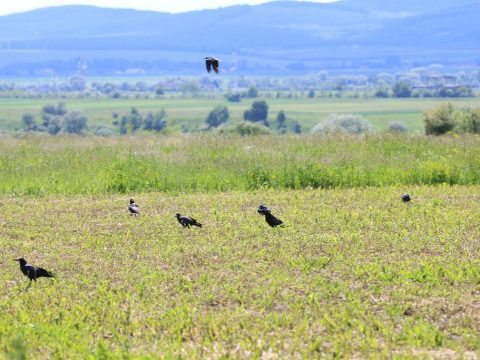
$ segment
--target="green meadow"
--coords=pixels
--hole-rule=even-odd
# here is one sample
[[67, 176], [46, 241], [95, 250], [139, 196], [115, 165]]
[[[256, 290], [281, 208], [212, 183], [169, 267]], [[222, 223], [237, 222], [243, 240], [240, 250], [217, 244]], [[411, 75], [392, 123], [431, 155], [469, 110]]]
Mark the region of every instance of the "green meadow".
[[[211, 98], [115, 99], [101, 98], [97, 99], [0, 99], [0, 131], [13, 132], [22, 128], [21, 118], [23, 113], [29, 112], [35, 115], [37, 121], [41, 121], [41, 110], [44, 105], [60, 101], [64, 101], [69, 111], [83, 111], [88, 117], [88, 124], [91, 130], [98, 124], [112, 125], [112, 113], [122, 114], [129, 112], [131, 108], [135, 107], [141, 112], [157, 111], [163, 108], [166, 110], [171, 131], [178, 132], [182, 128], [193, 130], [204, 126], [207, 115], [215, 106], [224, 105], [230, 109], [230, 121], [238, 121], [243, 119], [243, 112], [249, 108], [253, 100], [244, 98], [241, 103], [229, 103], [221, 96]], [[468, 99], [377, 99], [295, 98], [289, 99], [264, 98], [269, 106], [269, 121], [274, 123], [279, 110], [285, 111], [287, 118], [287, 124], [291, 124], [295, 121], [301, 124], [304, 132], [308, 132], [313, 126], [333, 113], [351, 113], [360, 114], [366, 117], [378, 131], [384, 131], [390, 122], [398, 122], [404, 124], [411, 133], [423, 133], [422, 113], [435, 107], [442, 103], [449, 101], [458, 107], [480, 107], [480, 99], [476, 98]]]
[[[209, 133], [166, 135], [142, 134], [106, 137], [28, 134], [0, 135], [0, 246], [2, 254], [0, 269], [0, 359], [142, 359], [413, 358], [475, 358], [480, 352], [480, 256], [478, 242], [480, 231], [480, 137], [473, 135], [432, 137], [414, 133], [397, 135], [380, 132], [366, 135], [328, 135], [222, 136]], [[40, 279], [30, 287], [14, 259], [18, 256], [56, 273], [56, 279]], [[255, 209], [263, 201], [286, 226], [271, 229]], [[177, 212], [196, 218], [204, 227], [184, 230], [174, 217]], [[109, 116], [113, 100], [101, 101], [93, 114]], [[131, 197], [140, 205], [140, 216], [128, 216], [127, 205]], [[153, 109], [163, 100], [138, 100], [138, 109]], [[179, 100], [186, 115], [190, 112], [183, 102], [190, 101], [192, 115], [203, 107], [195, 100]], [[66, 102], [71, 111], [85, 107], [85, 101]], [[343, 101], [332, 102], [324, 106], [327, 115]], [[407, 191], [413, 197], [410, 203], [401, 203], [400, 196]], [[345, 101], [344, 112], [360, 108], [360, 99], [355, 106]], [[375, 107], [380, 115], [389, 113], [386, 105]], [[315, 101], [301, 110], [315, 112]], [[407, 114], [409, 103], [396, 102]], [[27, 102], [33, 107], [41, 107], [41, 102]], [[120, 100], [126, 110], [132, 105]], [[434, 103], [425, 101], [425, 109]]]
[[[399, 198], [406, 187], [355, 188], [351, 189], [263, 190], [180, 194], [150, 193], [134, 194], [142, 213], [136, 218], [126, 214], [129, 195], [51, 195], [44, 197], [1, 196], [0, 239], [2, 258], [0, 265], [0, 352], [8, 359], [157, 359], [389, 358], [475, 358], [480, 350], [479, 318], [480, 270], [479, 237], [480, 186], [408, 186], [413, 202], [404, 205]], [[41, 278], [26, 291], [27, 282], [13, 260], [17, 255], [57, 273], [56, 280]], [[266, 202], [285, 223], [285, 228], [270, 228], [255, 211], [259, 202]], [[176, 211], [194, 216], [205, 225], [203, 229], [183, 229], [174, 218]]]
[[359, 136], [309, 136], [299, 135], [242, 137], [186, 134], [177, 136], [143, 135], [103, 138], [91, 136], [53, 136], [43, 134], [12, 137], [3, 135], [0, 145], [0, 194], [41, 196], [51, 194], [91, 194], [160, 192], [167, 193], [241, 191], [261, 189], [276, 189], [341, 188], [424, 185], [480, 185], [480, 149], [478, 136], [457, 136], [429, 137], [421, 135], [395, 135], [386, 134]]

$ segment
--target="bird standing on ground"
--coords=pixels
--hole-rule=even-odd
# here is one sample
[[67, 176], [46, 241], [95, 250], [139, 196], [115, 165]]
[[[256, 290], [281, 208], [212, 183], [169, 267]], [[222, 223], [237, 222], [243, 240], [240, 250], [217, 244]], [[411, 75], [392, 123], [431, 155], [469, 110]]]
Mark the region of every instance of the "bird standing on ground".
[[214, 58], [209, 56], [204, 58], [205, 60], [206, 68], [209, 74], [211, 71], [213, 67], [214, 72], [218, 74], [219, 72], [219, 59]]
[[22, 273], [30, 279], [29, 288], [32, 280], [36, 281], [37, 278], [43, 277], [47, 277], [51, 278], [54, 277], [54, 274], [42, 268], [36, 267], [32, 265], [27, 263], [27, 261], [23, 258], [16, 258], [18, 259], [14, 259], [14, 260], [19, 262]]
[[190, 226], [204, 227], [199, 223], [195, 219], [184, 216], [178, 213], [175, 216], [180, 224], [184, 227], [186, 227], [190, 228]]
[[130, 199], [130, 203], [128, 207], [129, 213], [130, 211], [130, 215], [139, 215], [139, 208], [138, 206], [133, 199]]
[[283, 223], [282, 221], [271, 214], [271, 210], [262, 203], [257, 209], [257, 211], [260, 215], [264, 215], [265, 219], [269, 226], [274, 227], [284, 224]]
[[407, 202], [411, 201], [411, 198], [409, 194], [403, 194], [401, 197], [402, 201], [406, 203]]

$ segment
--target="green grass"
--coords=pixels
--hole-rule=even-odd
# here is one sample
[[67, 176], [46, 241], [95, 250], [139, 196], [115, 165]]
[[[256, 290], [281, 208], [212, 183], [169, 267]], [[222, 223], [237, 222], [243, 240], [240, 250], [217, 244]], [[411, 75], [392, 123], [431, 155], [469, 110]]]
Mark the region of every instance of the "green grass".
[[[284, 110], [287, 116], [287, 122], [299, 121], [306, 133], [316, 124], [332, 113], [356, 113], [364, 115], [368, 120], [372, 122], [376, 130], [383, 131], [388, 127], [388, 123], [393, 121], [403, 123], [412, 132], [423, 133], [422, 113], [435, 107], [440, 103], [450, 101], [459, 107], [465, 106], [480, 107], [480, 99], [462, 99], [458, 100], [432, 99], [309, 99], [302, 98], [296, 99], [279, 99], [267, 98], [266, 100], [270, 107], [269, 121], [274, 122], [277, 114], [280, 110]], [[113, 112], [121, 114], [129, 112], [131, 107], [136, 107], [141, 111], [155, 111], [165, 108], [167, 112], [169, 124], [173, 131], [178, 131], [182, 126], [191, 129], [203, 127], [208, 114], [216, 105], [224, 105], [228, 107], [231, 113], [231, 121], [237, 121], [243, 119], [243, 112], [250, 107], [252, 100], [244, 100], [240, 103], [228, 103], [224, 98], [195, 99], [170, 98], [160, 99], [69, 99], [63, 100], [70, 111], [84, 111], [88, 116], [91, 131], [99, 124], [111, 125]], [[0, 99], [0, 130], [11, 132], [22, 128], [21, 120], [22, 114], [26, 112], [32, 112], [39, 122], [41, 118], [41, 109], [45, 104], [52, 103], [63, 99], [53, 100], [42, 99], [36, 100], [14, 99]]]
[[297, 136], [226, 137], [209, 135], [109, 137], [44, 136], [3, 137], [0, 146], [0, 194], [30, 195], [69, 194], [139, 193], [146, 192], [211, 192], [267, 188], [282, 189], [327, 188], [347, 188], [371, 186], [438, 184], [463, 185], [480, 184], [480, 149], [478, 136], [444, 137], [376, 135], [366, 136], [331, 136], [327, 137]]
[[[366, 358], [471, 357], [480, 351], [479, 317], [480, 267], [479, 240], [480, 186], [403, 186], [352, 189], [233, 192], [171, 195], [159, 193], [135, 194], [142, 213], [137, 217], [128, 217], [126, 208], [130, 195], [21, 197], [1, 196], [0, 239], [2, 258], [0, 265], [0, 352], [6, 358], [62, 359], [67, 358], [171, 358], [194, 359], [217, 358]], [[12, 259], [19, 256], [57, 273], [57, 280], [41, 279], [25, 292], [27, 282]], [[266, 202], [287, 226], [282, 229], [271, 229], [255, 211], [259, 202]], [[193, 215], [206, 226], [202, 229], [182, 229], [173, 216], [177, 212]], [[414, 200], [409, 204], [402, 204], [399, 197], [407, 190]]]

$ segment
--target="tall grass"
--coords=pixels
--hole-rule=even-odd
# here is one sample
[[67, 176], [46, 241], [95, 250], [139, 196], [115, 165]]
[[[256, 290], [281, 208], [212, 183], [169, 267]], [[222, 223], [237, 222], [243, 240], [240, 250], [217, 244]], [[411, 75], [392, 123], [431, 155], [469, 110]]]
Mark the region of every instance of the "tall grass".
[[442, 137], [370, 135], [364, 137], [346, 136], [282, 136], [236, 137], [202, 135], [190, 136], [156, 136], [116, 137], [112, 138], [31, 136], [21, 137], [2, 137], [0, 144], [0, 193], [22, 195], [67, 194], [91, 194], [149, 192], [182, 192], [247, 190], [263, 188], [286, 189], [319, 188], [348, 188], [372, 186], [423, 184], [480, 184], [480, 139], [474, 136], [456, 137]]

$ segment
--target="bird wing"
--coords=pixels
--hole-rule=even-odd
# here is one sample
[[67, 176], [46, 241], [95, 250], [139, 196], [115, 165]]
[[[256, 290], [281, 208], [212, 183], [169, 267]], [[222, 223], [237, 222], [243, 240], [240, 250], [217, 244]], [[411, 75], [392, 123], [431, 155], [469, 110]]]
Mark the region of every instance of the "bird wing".
[[24, 274], [24, 275], [29, 277], [30, 278], [35, 277], [35, 273], [36, 269], [35, 267], [29, 264], [27, 264], [23, 267], [22, 271]]
[[274, 221], [276, 225], [280, 225], [284, 223], [279, 219], [273, 216], [273, 221]]
[[213, 69], [215, 72], [216, 73], [218, 74], [219, 72], [219, 63], [218, 59], [214, 59], [212, 63]]
[[191, 224], [193, 223], [192, 219], [186, 216], [181, 216], [179, 219], [180, 222], [184, 224]]
[[42, 268], [36, 268], [36, 277], [54, 277], [54, 275], [53, 273], [46, 270]]
[[206, 64], [206, 68], [209, 73], [211, 72], [212, 65], [212, 61], [210, 59], [206, 59], [205, 64]]
[[29, 275], [29, 271], [31, 270], [29, 270], [31, 266], [29, 266], [28, 264], [24, 266], [20, 266], [20, 268], [22, 272], [25, 276], [28, 276]]
[[138, 213], [139, 211], [139, 209], [137, 205], [133, 204], [130, 204], [128, 208], [130, 212], [134, 213]]
[[283, 222], [279, 219], [272, 215], [271, 213], [267, 212], [266, 215], [267, 215], [266, 219], [269, 224], [269, 225], [273, 226], [277, 226], [282, 224]]

